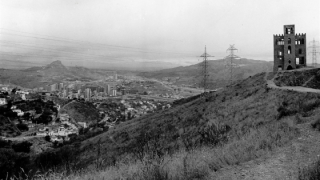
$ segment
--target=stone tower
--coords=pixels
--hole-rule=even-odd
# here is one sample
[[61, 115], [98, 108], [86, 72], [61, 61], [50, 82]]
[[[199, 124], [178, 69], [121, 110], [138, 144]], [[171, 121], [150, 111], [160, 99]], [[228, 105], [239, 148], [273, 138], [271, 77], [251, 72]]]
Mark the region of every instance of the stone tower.
[[289, 70], [307, 66], [306, 65], [306, 34], [295, 34], [295, 26], [293, 25], [284, 25], [284, 34], [280, 35], [274, 35], [273, 39], [274, 41], [274, 67], [273, 71], [275, 72], [279, 70]]

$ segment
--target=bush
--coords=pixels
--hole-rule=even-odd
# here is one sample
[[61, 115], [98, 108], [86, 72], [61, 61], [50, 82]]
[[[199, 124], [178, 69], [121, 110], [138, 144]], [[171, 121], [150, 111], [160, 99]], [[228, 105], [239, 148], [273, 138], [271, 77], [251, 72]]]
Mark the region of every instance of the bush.
[[19, 130], [22, 131], [28, 131], [29, 129], [28, 125], [21, 123], [16, 125]]
[[0, 148], [0, 179], [9, 179], [15, 176], [20, 178], [18, 179], [22, 179], [26, 178], [26, 174], [23, 172], [28, 172], [30, 166], [29, 155], [24, 153], [17, 153], [12, 150], [14, 149], [6, 149]]
[[277, 110], [278, 114], [277, 113], [277, 118], [278, 120], [285, 116], [287, 116], [297, 113], [297, 110], [293, 109], [292, 109], [289, 107], [287, 102], [285, 101], [284, 101], [278, 106]]
[[316, 130], [320, 131], [320, 118], [317, 119], [313, 122], [311, 124], [312, 128], [316, 129]]
[[316, 180], [320, 179], [320, 160], [317, 161], [312, 165], [308, 167], [304, 168], [299, 168], [299, 172], [298, 179], [301, 180]]
[[39, 155], [35, 158], [35, 163], [38, 167], [40, 169], [45, 172], [50, 169], [56, 169], [61, 168], [65, 170], [69, 173], [72, 169], [76, 169], [75, 168], [78, 163], [79, 145], [80, 144], [76, 144], [72, 145], [66, 145], [60, 148], [51, 151], [47, 151]]
[[0, 139], [0, 148], [11, 148], [11, 143], [8, 141]]
[[17, 143], [12, 145], [12, 150], [13, 148], [15, 152], [21, 152], [28, 153], [30, 152], [30, 148], [32, 145], [33, 144], [27, 141], [23, 141], [25, 142]]

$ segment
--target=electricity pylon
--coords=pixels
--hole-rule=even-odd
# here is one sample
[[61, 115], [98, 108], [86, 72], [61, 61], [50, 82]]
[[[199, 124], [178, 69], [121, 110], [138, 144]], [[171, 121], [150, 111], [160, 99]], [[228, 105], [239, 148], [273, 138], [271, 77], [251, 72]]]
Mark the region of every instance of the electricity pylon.
[[235, 68], [239, 68], [239, 65], [238, 65], [234, 63], [234, 59], [239, 59], [240, 57], [234, 54], [234, 51], [236, 51], [239, 49], [236, 49], [234, 45], [230, 45], [230, 46], [227, 50], [227, 52], [230, 51], [230, 54], [229, 55], [225, 57], [226, 63], [226, 65], [225, 65], [229, 71], [230, 74], [228, 75], [230, 76], [229, 79], [229, 85], [232, 85], [233, 81], [233, 76], [234, 70]]
[[320, 53], [318, 50], [317, 52], [317, 48], [319, 48], [319, 45], [316, 45], [320, 43], [319, 42], [314, 40], [314, 38], [312, 42], [309, 42], [313, 44], [307, 48], [312, 48], [311, 52], [309, 52], [309, 54], [311, 53], [312, 55], [312, 66], [315, 67], [316, 67], [317, 63], [317, 54]]
[[206, 49], [206, 45], [205, 47], [205, 52], [199, 57], [203, 57], [203, 62], [201, 63], [202, 69], [202, 73], [201, 71], [202, 75], [201, 73], [203, 80], [202, 78], [202, 83], [201, 83], [203, 86], [203, 94], [205, 97], [208, 90], [208, 83], [209, 79], [208, 68], [208, 57], [215, 57], [213, 56], [212, 56], [208, 54], [207, 55]]

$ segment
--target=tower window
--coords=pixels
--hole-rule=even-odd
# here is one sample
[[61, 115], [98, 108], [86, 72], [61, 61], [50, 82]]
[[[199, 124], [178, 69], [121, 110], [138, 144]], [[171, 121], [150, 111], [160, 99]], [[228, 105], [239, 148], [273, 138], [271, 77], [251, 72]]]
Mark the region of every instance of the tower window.
[[304, 60], [305, 62], [304, 58], [305, 57], [300, 57], [299, 65], [300, 64], [304, 64], [305, 63]]
[[286, 30], [287, 34], [292, 34], [292, 28], [287, 28]]
[[301, 39], [300, 42], [300, 44], [304, 44], [304, 39]]
[[288, 46], [288, 54], [291, 54], [291, 46]]
[[288, 44], [291, 44], [291, 38], [288, 38]]
[[302, 54], [302, 49], [299, 49], [299, 54]]

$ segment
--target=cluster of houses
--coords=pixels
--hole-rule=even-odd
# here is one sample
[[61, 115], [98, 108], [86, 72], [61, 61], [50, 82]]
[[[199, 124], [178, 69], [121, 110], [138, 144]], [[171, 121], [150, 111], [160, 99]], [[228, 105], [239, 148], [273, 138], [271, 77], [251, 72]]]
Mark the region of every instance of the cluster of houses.
[[[148, 113], [150, 113], [154, 112], [158, 110], [166, 109], [171, 107], [171, 104], [163, 102], [158, 102], [146, 100], [130, 100], [126, 99], [128, 100], [119, 100], [119, 102], [111, 101], [113, 102], [105, 103], [107, 102], [99, 103], [94, 103], [98, 110], [99, 108], [101, 116], [103, 113], [104, 117], [99, 123], [110, 128], [114, 127], [115, 123], [119, 120], [124, 118], [124, 120], [128, 120], [142, 116]], [[106, 107], [109, 107], [107, 108], [106, 109], [103, 105], [106, 104], [114, 104]]]
[[51, 142], [60, 142], [67, 141], [71, 138], [68, 136], [73, 134], [78, 135], [79, 133], [79, 127], [87, 128], [87, 124], [84, 122], [79, 122], [76, 124], [70, 122], [70, 118], [68, 114], [64, 113], [59, 115], [60, 122], [60, 126], [59, 126], [55, 128], [53, 126], [51, 127], [46, 127], [38, 129], [38, 132], [35, 134], [38, 136], [49, 136]]

